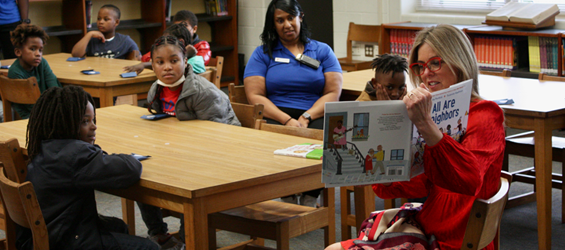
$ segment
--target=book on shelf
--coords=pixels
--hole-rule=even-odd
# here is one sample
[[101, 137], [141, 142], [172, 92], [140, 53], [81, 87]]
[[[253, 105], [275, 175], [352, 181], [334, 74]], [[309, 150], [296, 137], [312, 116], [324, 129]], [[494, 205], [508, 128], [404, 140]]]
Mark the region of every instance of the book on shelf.
[[[404, 102], [400, 100], [392, 101], [346, 102], [331, 102], [325, 104], [322, 182], [328, 187], [359, 185], [390, 182], [407, 181], [424, 172], [423, 159], [425, 144], [424, 140], [410, 120]], [[473, 79], [453, 85], [449, 88], [432, 93], [432, 108], [431, 113], [432, 119], [444, 134], [460, 141], [466, 132]]]
[[273, 154], [280, 155], [291, 156], [312, 159], [321, 159], [323, 154], [322, 149], [322, 145], [318, 144], [306, 143], [302, 143], [304, 144], [299, 144], [288, 148], [275, 150]]
[[86, 23], [87, 29], [93, 28], [92, 27], [92, 1], [88, 0], [85, 0], [85, 13]]
[[205, 7], [206, 11], [207, 14], [215, 16], [224, 16], [229, 14], [227, 10], [227, 0], [204, 0]]
[[486, 21], [502, 21], [524, 23], [533, 24], [537, 24], [552, 16], [558, 15], [559, 11], [559, 7], [555, 4], [531, 3], [509, 2], [500, 8], [486, 15]]
[[165, 5], [165, 13], [166, 11], [165, 20], [166, 22], [170, 22], [171, 20], [171, 12], [172, 4], [172, 0], [166, 0]]

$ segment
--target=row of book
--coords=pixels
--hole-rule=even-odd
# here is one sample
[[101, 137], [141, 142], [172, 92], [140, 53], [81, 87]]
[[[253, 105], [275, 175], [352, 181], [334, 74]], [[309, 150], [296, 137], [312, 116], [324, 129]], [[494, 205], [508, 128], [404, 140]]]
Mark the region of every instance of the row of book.
[[518, 68], [518, 55], [517, 51], [519, 40], [526, 39], [522, 37], [510, 37], [488, 36], [474, 36], [474, 48], [478, 63], [480, 69], [493, 70], [501, 70], [506, 69], [510, 70]]
[[529, 68], [530, 72], [540, 73], [545, 73], [549, 75], [557, 75], [558, 71], [558, 59], [560, 55], [558, 53], [558, 42], [557, 38], [546, 37], [528, 36]]
[[227, 4], [228, 6], [227, 0], [204, 0], [206, 11], [207, 14], [215, 16], [223, 16], [228, 15], [228, 11]]
[[413, 30], [393, 29], [390, 32], [390, 53], [395, 55], [399, 55], [408, 58], [410, 52], [416, 36], [417, 31]]

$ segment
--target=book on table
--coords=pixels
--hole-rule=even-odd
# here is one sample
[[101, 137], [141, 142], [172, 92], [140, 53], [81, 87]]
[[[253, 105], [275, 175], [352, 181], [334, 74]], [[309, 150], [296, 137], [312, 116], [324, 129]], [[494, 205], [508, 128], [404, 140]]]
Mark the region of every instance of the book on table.
[[321, 159], [323, 154], [322, 149], [322, 145], [318, 144], [306, 143], [296, 145], [283, 149], [278, 149], [274, 151], [274, 154], [279, 155], [291, 156], [312, 159]]
[[529, 3], [509, 2], [502, 7], [486, 15], [486, 20], [491, 21], [502, 21], [524, 23], [533, 24], [537, 24], [543, 21], [547, 18], [559, 13], [559, 7], [555, 4]]
[[[409, 119], [407, 110], [403, 101], [399, 100], [392, 101], [342, 102], [333, 102], [325, 104], [322, 181], [328, 187], [360, 185], [389, 182], [406, 181], [424, 172], [423, 159], [425, 142]], [[463, 137], [466, 131], [472, 88], [472, 79], [453, 85], [449, 88], [432, 93], [432, 118], [442, 132], [458, 141]]]

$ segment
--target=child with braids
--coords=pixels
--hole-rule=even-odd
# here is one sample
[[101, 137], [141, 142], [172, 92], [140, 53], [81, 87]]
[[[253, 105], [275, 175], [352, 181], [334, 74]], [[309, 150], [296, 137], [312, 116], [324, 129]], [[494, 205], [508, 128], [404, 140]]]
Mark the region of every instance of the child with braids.
[[[191, 65], [186, 63], [186, 51], [184, 43], [173, 36], [162, 36], [156, 40], [151, 49], [152, 61], [152, 66], [158, 79], [151, 87], [148, 93], [149, 111], [154, 110], [158, 113], [165, 113], [175, 116], [180, 120], [208, 120], [237, 126], [241, 125], [232, 108], [227, 95], [206, 79], [193, 73]], [[150, 239], [160, 244], [162, 249], [182, 249], [185, 245], [169, 234], [167, 225], [163, 220], [160, 208], [138, 202], [142, 218], [147, 226]], [[181, 226], [178, 234], [184, 242], [184, 223], [181, 218]]]
[[384, 54], [376, 57], [370, 66], [375, 70], [375, 77], [368, 82], [365, 89], [357, 99], [357, 101], [393, 100], [402, 100], [406, 92], [405, 76], [404, 72], [406, 72], [408, 67], [406, 59], [397, 55]]
[[[33, 108], [28, 122], [26, 143], [30, 159], [26, 180], [32, 182], [48, 229], [50, 249], [159, 249], [158, 245], [145, 238], [129, 235], [126, 224], [121, 219], [99, 215], [97, 211], [94, 190], [126, 188], [137, 182], [141, 178], [142, 164], [132, 156], [123, 154], [108, 154], [95, 144], [96, 136], [96, 115], [92, 97], [79, 86], [67, 86], [63, 88], [57, 87], [50, 88], [42, 94]], [[19, 230], [17, 242], [18, 249], [33, 249], [30, 230]]]
[[[199, 74], [205, 72], [206, 70], [203, 57], [196, 54], [196, 49], [192, 46], [190, 44], [192, 40], [192, 36], [190, 32], [185, 28], [186, 24], [182, 23], [170, 25], [164, 32], [163, 35], [166, 36], [168, 35], [176, 37], [178, 40], [183, 42], [186, 46], [186, 56], [188, 59], [187, 63], [191, 65], [194, 73]], [[139, 75], [145, 68], [152, 69], [151, 58], [151, 51], [142, 57], [142, 63], [131, 66], [124, 67], [124, 71], [129, 72], [136, 71]]]
[[229, 99], [226, 94], [206, 79], [194, 73], [190, 64], [187, 64], [186, 51], [184, 43], [173, 36], [162, 36], [156, 40], [151, 49], [152, 57], [152, 66], [158, 79], [151, 87], [148, 93], [149, 110], [152, 114], [154, 109], [157, 113], [165, 113], [176, 117], [180, 120], [208, 120], [227, 124], [240, 126], [241, 125], [232, 108]]
[[[15, 79], [27, 79], [32, 77], [36, 78], [40, 92], [44, 92], [48, 88], [56, 86], [61, 87], [61, 85], [52, 71], [48, 63], [42, 56], [44, 46], [48, 38], [48, 36], [42, 28], [38, 26], [23, 23], [17, 26], [15, 30], [11, 32], [11, 41], [14, 46], [14, 51], [17, 58], [11, 66], [8, 72], [8, 78]], [[34, 104], [20, 104], [14, 103], [13, 108], [22, 119], [27, 119]]]

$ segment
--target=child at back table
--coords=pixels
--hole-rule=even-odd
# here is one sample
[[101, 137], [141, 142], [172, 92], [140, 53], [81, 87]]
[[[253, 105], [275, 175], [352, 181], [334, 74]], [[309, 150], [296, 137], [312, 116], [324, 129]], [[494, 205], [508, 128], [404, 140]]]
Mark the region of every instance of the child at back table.
[[[199, 74], [205, 72], [206, 70], [203, 58], [204, 57], [196, 55], [196, 51], [194, 47], [189, 44], [192, 42], [192, 36], [190, 32], [186, 29], [186, 24], [182, 23], [170, 25], [164, 32], [163, 35], [166, 36], [168, 35], [176, 37], [180, 41], [182, 41], [185, 45], [188, 44], [185, 48], [186, 50], [187, 63], [191, 65], [194, 73]], [[135, 65], [129, 66], [124, 67], [124, 71], [129, 72], [135, 71], [138, 75], [146, 68], [153, 69], [152, 64], [150, 58], [147, 60]], [[151, 55], [151, 52], [149, 52], [145, 55]]]
[[[48, 231], [50, 249], [127, 249], [156, 250], [160, 247], [148, 239], [129, 235], [127, 226], [121, 219], [98, 215], [94, 189], [116, 189], [129, 187], [139, 181], [142, 170], [142, 164], [132, 156], [124, 154], [108, 154], [95, 144], [96, 136], [96, 115], [92, 97], [79, 86], [67, 86], [63, 88], [53, 87], [43, 93], [32, 110], [28, 123], [26, 144], [30, 160], [26, 180], [33, 184]], [[28, 229], [19, 232], [17, 241], [18, 249], [33, 249], [31, 233]]]
[[406, 59], [397, 55], [384, 54], [382, 55], [378, 55], [373, 61], [371, 65], [375, 72], [375, 77], [368, 82], [365, 89], [356, 100], [358, 101], [394, 100], [402, 100], [402, 99], [406, 93], [405, 73], [408, 67]]
[[[27, 79], [31, 77], [35, 77], [37, 81], [40, 93], [51, 87], [62, 87], [57, 78], [53, 73], [47, 61], [42, 57], [43, 49], [48, 37], [44, 30], [41, 27], [24, 23], [17, 26], [15, 30], [11, 32], [11, 41], [14, 46], [14, 51], [17, 58], [11, 66], [8, 72], [8, 78], [15, 79]], [[20, 104], [14, 103], [13, 106], [14, 109], [23, 120], [29, 117], [33, 104]]]
[[[175, 24], [183, 24], [192, 36], [190, 44], [185, 41], [185, 45], [192, 47], [197, 51], [197, 56], [201, 56], [204, 60], [205, 65], [208, 65], [211, 57], [211, 51], [210, 46], [208, 42], [199, 38], [198, 34], [196, 34], [198, 27], [198, 19], [194, 13], [190, 11], [186, 10], [181, 10], [176, 13], [173, 19]], [[142, 62], [149, 62], [151, 58], [150, 51], [146, 54], [142, 56]]]
[[76, 43], [72, 50], [72, 56], [75, 57], [94, 56], [99, 57], [123, 59], [136, 60], [140, 60], [140, 53], [137, 45], [129, 36], [120, 34], [115, 32], [116, 28], [120, 22], [121, 12], [116, 6], [109, 4], [102, 6], [98, 12], [97, 23], [98, 31], [89, 31], [80, 41]]

